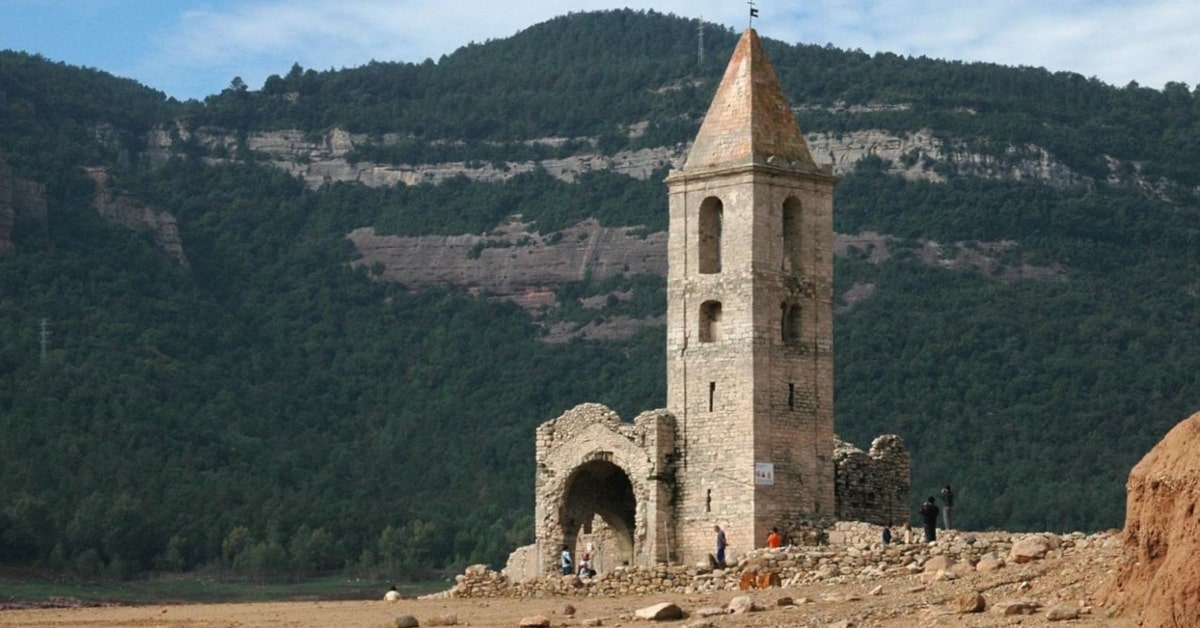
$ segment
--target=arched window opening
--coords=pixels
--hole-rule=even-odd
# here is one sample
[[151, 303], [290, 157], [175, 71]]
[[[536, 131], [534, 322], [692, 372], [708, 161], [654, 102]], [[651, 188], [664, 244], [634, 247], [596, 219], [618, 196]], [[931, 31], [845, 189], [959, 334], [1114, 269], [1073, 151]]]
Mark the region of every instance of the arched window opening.
[[797, 272], [801, 267], [802, 214], [800, 201], [792, 195], [784, 201], [782, 211], [782, 267], [786, 272]]
[[706, 301], [700, 305], [699, 338], [700, 342], [704, 343], [719, 342], [722, 337], [721, 329], [722, 307], [720, 302], [716, 301]]
[[723, 205], [720, 199], [713, 197], [707, 197], [701, 204], [699, 213], [698, 256], [699, 272], [703, 274], [721, 273], [721, 249], [723, 214]]

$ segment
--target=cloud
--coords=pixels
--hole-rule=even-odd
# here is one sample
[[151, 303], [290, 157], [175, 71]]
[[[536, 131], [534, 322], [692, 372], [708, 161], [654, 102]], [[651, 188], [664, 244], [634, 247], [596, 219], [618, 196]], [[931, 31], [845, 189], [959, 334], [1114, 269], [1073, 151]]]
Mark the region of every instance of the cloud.
[[[791, 43], [830, 43], [840, 48], [957, 60], [1044, 67], [1054, 71], [1073, 71], [1121, 86], [1133, 78], [1155, 88], [1170, 80], [1196, 83], [1200, 76], [1192, 61], [1200, 56], [1200, 4], [1190, 0], [1060, 0], [1056, 2], [1022, 0], [964, 3], [959, 0], [808, 0], [802, 3], [758, 4], [761, 16], [755, 25], [762, 35]], [[339, 4], [322, 0], [208, 0], [208, 4], [178, 14], [176, 21], [154, 38], [154, 52], [143, 60], [137, 76], [171, 93], [177, 84], [187, 97], [216, 92], [237, 74], [255, 88], [271, 73], [285, 74], [293, 62], [316, 69], [359, 66], [371, 60], [416, 62], [450, 53], [468, 43], [506, 37], [535, 24], [569, 12], [616, 8], [610, 0], [530, 0], [501, 6], [476, 0], [359, 0]], [[657, 10], [741, 29], [747, 24], [747, 6], [722, 0], [627, 2], [629, 8]]]

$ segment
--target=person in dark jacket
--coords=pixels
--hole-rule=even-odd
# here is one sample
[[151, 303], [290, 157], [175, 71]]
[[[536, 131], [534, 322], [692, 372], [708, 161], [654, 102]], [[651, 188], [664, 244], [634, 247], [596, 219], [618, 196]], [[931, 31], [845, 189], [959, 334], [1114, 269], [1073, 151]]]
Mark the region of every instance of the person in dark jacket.
[[946, 484], [941, 491], [942, 504], [943, 526], [946, 531], [952, 529], [952, 516], [954, 504], [954, 495], [950, 484]]
[[925, 540], [926, 543], [931, 543], [936, 541], [936, 532], [939, 509], [933, 496], [929, 496], [926, 502], [920, 507], [919, 512], [924, 524]]
[[719, 525], [714, 526], [714, 531], [716, 534], [716, 548], [715, 561], [717, 566], [721, 568], [725, 568], [725, 558], [727, 543], [725, 531], [721, 529]]

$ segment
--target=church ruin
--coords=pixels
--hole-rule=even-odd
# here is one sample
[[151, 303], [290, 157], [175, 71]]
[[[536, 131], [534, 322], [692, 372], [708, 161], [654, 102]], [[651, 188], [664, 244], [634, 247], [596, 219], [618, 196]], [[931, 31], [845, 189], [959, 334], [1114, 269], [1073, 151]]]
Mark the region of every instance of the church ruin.
[[536, 543], [521, 559], [542, 574], [555, 573], [564, 544], [577, 556], [590, 545], [601, 570], [622, 564], [701, 563], [714, 551], [714, 525], [725, 529], [734, 554], [762, 546], [771, 527], [785, 530], [847, 518], [889, 525], [907, 520], [909, 456], [898, 436], [881, 436], [868, 454], [839, 443], [833, 426], [833, 193], [837, 180], [830, 166], [815, 163], [755, 30], [747, 29], [741, 37], [683, 166], [668, 175], [669, 212], [667, 304], [667, 409], [644, 412], [628, 424], [602, 404], [583, 404], [538, 427], [536, 438]]

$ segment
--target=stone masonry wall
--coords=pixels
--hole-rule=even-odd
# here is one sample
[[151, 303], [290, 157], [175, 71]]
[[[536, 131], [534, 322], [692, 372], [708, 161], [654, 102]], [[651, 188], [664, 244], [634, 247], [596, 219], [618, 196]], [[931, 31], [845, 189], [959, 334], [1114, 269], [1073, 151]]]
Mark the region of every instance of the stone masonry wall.
[[882, 435], [873, 440], [869, 452], [865, 453], [853, 445], [839, 440], [834, 452], [834, 460], [836, 481], [837, 517], [838, 521], [863, 521], [881, 526], [886, 525], [901, 527], [909, 520], [908, 505], [910, 490], [910, 456], [901, 438], [895, 435]]

